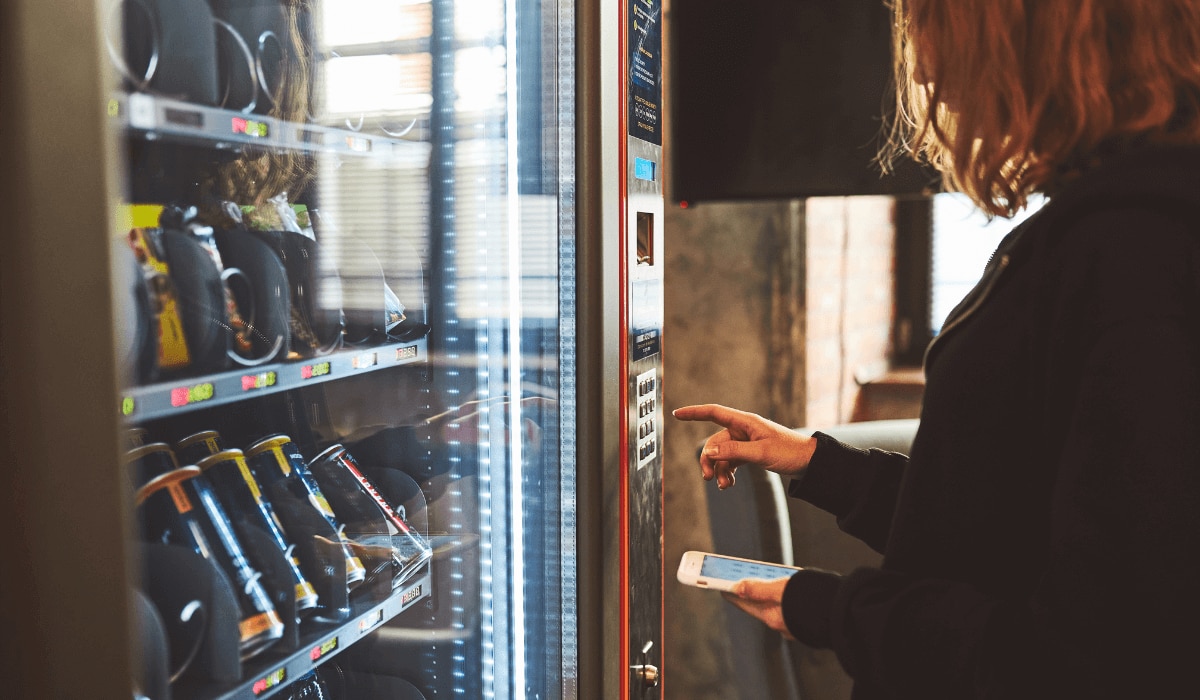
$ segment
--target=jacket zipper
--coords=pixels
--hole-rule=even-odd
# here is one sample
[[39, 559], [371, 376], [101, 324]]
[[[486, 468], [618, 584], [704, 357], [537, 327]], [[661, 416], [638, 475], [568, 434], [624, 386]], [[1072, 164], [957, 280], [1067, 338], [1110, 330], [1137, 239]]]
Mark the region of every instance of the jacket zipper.
[[941, 339], [972, 316], [977, 311], [992, 292], [996, 284], [1009, 264], [1011, 259], [1009, 254], [1005, 253], [997, 260], [995, 270], [990, 270], [991, 274], [986, 276], [984, 286], [976, 297], [968, 307], [948, 324], [942, 328], [941, 332], [928, 344], [923, 358], [923, 371], [927, 371], [928, 362], [933, 349]]

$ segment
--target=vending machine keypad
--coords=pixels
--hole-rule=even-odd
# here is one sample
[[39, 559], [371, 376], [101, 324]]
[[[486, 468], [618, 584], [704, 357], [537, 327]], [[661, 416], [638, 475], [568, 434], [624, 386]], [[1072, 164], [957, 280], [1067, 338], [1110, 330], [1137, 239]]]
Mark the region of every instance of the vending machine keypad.
[[638, 415], [637, 428], [637, 468], [642, 468], [654, 458], [658, 451], [658, 435], [655, 418], [656, 414], [657, 378], [657, 370], [652, 368], [636, 377]]

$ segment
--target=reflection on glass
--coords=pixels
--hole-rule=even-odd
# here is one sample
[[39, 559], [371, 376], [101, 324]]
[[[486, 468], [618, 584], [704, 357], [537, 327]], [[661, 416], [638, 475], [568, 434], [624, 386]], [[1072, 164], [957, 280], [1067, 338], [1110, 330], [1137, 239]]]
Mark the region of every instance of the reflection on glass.
[[325, 65], [325, 107], [328, 116], [333, 118], [366, 115], [373, 117], [393, 113], [409, 115], [427, 114], [432, 105], [430, 86], [431, 57], [427, 52], [413, 55], [368, 55], [331, 58]]
[[[222, 346], [213, 365], [200, 364], [197, 347], [176, 366], [153, 365], [132, 374], [147, 395], [168, 382], [180, 401], [148, 419], [131, 410], [131, 426], [166, 444], [208, 429], [241, 450], [270, 434], [287, 434], [302, 462], [342, 444], [362, 478], [362, 493], [379, 497], [429, 545], [429, 568], [397, 578], [377, 575], [389, 566], [387, 539], [396, 533], [371, 531], [377, 519], [361, 516], [339, 533], [324, 519], [320, 538], [304, 538], [302, 564], [320, 560], [320, 542], [351, 541], [372, 573], [355, 591], [337, 589], [326, 574], [321, 595], [333, 594], [320, 624], [341, 624], [393, 596], [392, 582], [424, 581], [394, 619], [380, 619], [373, 664], [345, 654], [347, 676], [400, 678], [427, 697], [562, 697], [572, 655], [573, 602], [563, 552], [574, 546], [565, 510], [573, 501], [574, 478], [560, 417], [572, 413], [564, 397], [574, 383], [559, 362], [574, 353], [562, 331], [574, 323], [570, 276], [572, 231], [562, 224], [560, 162], [573, 151], [556, 95], [561, 63], [574, 55], [570, 41], [559, 37], [559, 8], [527, 0], [339, 0], [214, 0], [177, 4], [190, 12], [210, 8], [228, 27], [208, 66], [211, 90], [183, 92], [163, 88], [163, 76], [183, 69], [134, 1], [112, 15], [128, 27], [129, 45], [114, 52], [129, 72], [117, 110], [127, 121], [127, 214], [137, 230], [172, 229], [171, 240], [208, 235], [214, 262], [238, 271], [202, 308], [209, 331], [236, 317], [246, 343], [271, 320], [286, 345], [265, 369], [232, 379]], [[189, 281], [156, 268], [154, 283], [173, 286], [178, 307], [187, 312]], [[286, 499], [275, 507], [283, 523], [302, 531], [312, 514]], [[130, 262], [134, 282], [148, 265], [170, 263], [170, 250]], [[349, 697], [392, 697], [383, 685], [366, 684]], [[155, 18], [163, 26], [209, 26], [205, 23], [165, 15]], [[300, 647], [331, 629], [299, 628]], [[123, 243], [164, 237], [124, 233]], [[146, 77], [157, 54], [163, 75]], [[165, 104], [168, 124], [152, 119]]]
[[391, 42], [427, 38], [432, 34], [432, 4], [427, 0], [341, 0], [333, 5], [324, 9], [322, 16], [325, 44], [332, 47], [348, 45]]

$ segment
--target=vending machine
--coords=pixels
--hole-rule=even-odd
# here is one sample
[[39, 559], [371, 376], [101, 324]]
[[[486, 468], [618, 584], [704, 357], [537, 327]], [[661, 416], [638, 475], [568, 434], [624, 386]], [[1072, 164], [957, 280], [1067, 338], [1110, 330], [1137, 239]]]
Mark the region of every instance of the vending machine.
[[9, 205], [2, 270], [4, 477], [3, 687], [20, 697], [194, 699], [661, 698], [665, 671], [662, 608], [663, 181], [661, 0], [93, 0], [12, 0], [0, 12], [0, 104], [6, 153], [0, 189]]

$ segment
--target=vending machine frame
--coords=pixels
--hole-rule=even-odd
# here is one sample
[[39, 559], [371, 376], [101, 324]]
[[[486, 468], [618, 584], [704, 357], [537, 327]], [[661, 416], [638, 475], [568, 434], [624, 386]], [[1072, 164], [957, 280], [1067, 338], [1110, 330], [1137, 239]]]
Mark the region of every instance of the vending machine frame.
[[4, 446], [21, 457], [0, 472], [9, 505], [4, 508], [3, 593], [5, 686], [25, 697], [129, 697], [135, 657], [128, 589], [133, 576], [126, 499], [117, 459], [119, 416], [112, 408], [116, 391], [112, 281], [107, 272], [110, 213], [117, 198], [116, 175], [106, 165], [116, 161], [114, 141], [103, 114], [112, 77], [99, 58], [103, 49], [93, 8], [62, 0], [15, 0], [0, 7], [0, 117], [5, 141], [0, 190], [10, 202], [4, 256], [0, 256], [2, 368], [9, 380], [3, 394]]
[[[582, 387], [578, 404], [579, 464], [579, 564], [580, 688], [595, 689], [596, 696], [637, 700], [662, 697], [664, 680], [662, 523], [663, 313], [663, 210], [661, 0], [624, 0], [618, 3], [589, 2], [578, 5], [577, 58], [578, 248], [577, 252], [578, 308], [593, 311], [578, 317], [578, 384]], [[634, 55], [641, 51], [660, 90], [652, 107], [654, 122], [650, 131], [634, 124]], [[639, 224], [652, 252], [650, 265], [639, 262]], [[646, 21], [652, 22], [657, 45], [643, 46], [634, 40], [646, 37]], [[653, 435], [638, 433], [649, 421], [654, 425]], [[655, 445], [654, 452], [641, 452], [649, 444]]]

